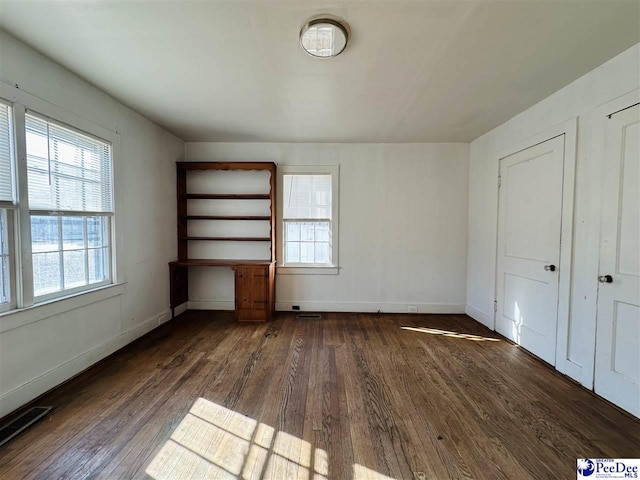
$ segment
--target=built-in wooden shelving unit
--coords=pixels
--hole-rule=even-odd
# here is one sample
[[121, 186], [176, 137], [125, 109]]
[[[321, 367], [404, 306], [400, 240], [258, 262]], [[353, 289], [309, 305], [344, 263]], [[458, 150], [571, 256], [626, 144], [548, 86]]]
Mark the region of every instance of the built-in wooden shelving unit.
[[[170, 305], [173, 313], [176, 307], [188, 301], [188, 267], [228, 267], [233, 269], [235, 273], [236, 320], [269, 321], [275, 306], [275, 184], [276, 164], [268, 162], [177, 162], [178, 260], [169, 263], [171, 279]], [[199, 170], [238, 171], [266, 170], [270, 173], [268, 193], [188, 192], [187, 172]], [[270, 258], [262, 260], [246, 259], [189, 258], [189, 244], [196, 241], [201, 242], [269, 242], [270, 250]], [[269, 200], [269, 215], [230, 215], [204, 214], [188, 215], [188, 200]], [[258, 221], [269, 222], [269, 236], [241, 236], [235, 235], [223, 236], [189, 235], [188, 221]]]

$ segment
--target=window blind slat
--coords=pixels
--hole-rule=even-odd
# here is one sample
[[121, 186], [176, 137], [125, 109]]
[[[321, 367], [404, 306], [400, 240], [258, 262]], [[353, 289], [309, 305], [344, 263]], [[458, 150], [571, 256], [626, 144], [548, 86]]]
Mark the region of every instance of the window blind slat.
[[12, 166], [11, 145], [11, 107], [0, 103], [0, 201], [14, 202]]
[[296, 174], [294, 175], [284, 175], [283, 215], [283, 219], [330, 219], [332, 212], [332, 180], [331, 175], [304, 175]]
[[42, 118], [26, 114], [27, 160], [30, 208], [40, 210], [83, 211], [113, 213], [112, 185], [112, 168], [111, 145], [100, 140]]

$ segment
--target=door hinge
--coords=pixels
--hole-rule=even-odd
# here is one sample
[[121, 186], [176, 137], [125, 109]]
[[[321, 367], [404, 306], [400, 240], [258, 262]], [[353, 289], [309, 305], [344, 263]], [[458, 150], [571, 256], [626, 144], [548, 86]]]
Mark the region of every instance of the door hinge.
[[501, 186], [501, 177], [502, 176], [498, 175], [497, 184], [498, 188], [502, 187]]
[[497, 313], [497, 300], [495, 300], [494, 303], [494, 313]]

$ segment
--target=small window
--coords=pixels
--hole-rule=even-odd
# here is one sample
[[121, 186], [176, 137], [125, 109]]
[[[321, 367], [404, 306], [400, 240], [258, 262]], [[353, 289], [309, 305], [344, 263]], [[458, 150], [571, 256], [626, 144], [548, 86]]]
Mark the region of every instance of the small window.
[[37, 302], [103, 285], [111, 282], [111, 222], [113, 214], [112, 189], [112, 161], [110, 144], [40, 117], [28, 114], [26, 118], [26, 139], [29, 207], [31, 215], [31, 232], [34, 296]]
[[[282, 232], [279, 265], [283, 267], [297, 267], [308, 268], [337, 267], [337, 229], [338, 167], [279, 166], [280, 176], [281, 208]], [[281, 271], [281, 273], [314, 273], [311, 271]]]

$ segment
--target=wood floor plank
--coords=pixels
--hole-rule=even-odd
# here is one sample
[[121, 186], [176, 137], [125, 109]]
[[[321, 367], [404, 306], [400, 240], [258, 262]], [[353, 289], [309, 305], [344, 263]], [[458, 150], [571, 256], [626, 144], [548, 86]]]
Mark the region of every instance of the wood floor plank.
[[344, 378], [346, 396], [347, 410], [349, 414], [349, 429], [348, 433], [350, 436], [354, 464], [365, 465], [373, 465], [377, 462], [375, 447], [369, 439], [369, 426], [365, 409], [365, 400], [362, 394], [362, 390], [355, 360], [353, 354], [353, 346], [349, 345], [339, 351], [337, 359], [342, 367]]
[[[114, 478], [132, 478], [143, 462], [153, 457], [159, 451], [167, 437], [185, 416], [184, 412], [189, 410], [196, 400], [200, 397], [204, 387], [214, 381], [216, 377], [220, 375], [220, 364], [208, 361], [169, 397], [164, 404], [159, 406], [155, 413], [115, 457], [102, 466], [102, 471], [96, 464], [97, 478], [109, 479]], [[229, 333], [224, 337], [210, 338], [208, 349], [198, 349], [202, 355], [210, 356], [211, 352], [216, 351], [223, 358], [231, 354], [235, 349], [242, 336]]]
[[91, 477], [96, 467], [107, 461], [129, 442], [138, 430], [151, 418], [159, 404], [177, 388], [180, 388], [187, 378], [195, 373], [201, 366], [202, 354], [179, 361], [167, 371], [166, 375], [158, 376], [134, 392], [127, 400], [122, 411], [114, 411], [97, 425], [79, 439], [73, 449], [67, 449], [48, 467], [39, 471], [36, 477], [44, 479], [68, 477], [76, 479]]
[[232, 312], [187, 312], [40, 399], [55, 408], [50, 418], [32, 427], [0, 449], [0, 479], [92, 478], [103, 479], [252, 478], [323, 480], [491, 478], [504, 479], [573, 478], [576, 460], [580, 457], [640, 457], [640, 422], [565, 378], [528, 353], [464, 315], [323, 314], [322, 319], [296, 319], [294, 314], [280, 313], [268, 324], [236, 324]]
[[[20, 478], [28, 474], [29, 470], [44, 470], [51, 460], [57, 458], [61, 451], [74, 450], [69, 447], [93, 429], [108, 416], [130, 402], [131, 397], [138, 390], [144, 389], [149, 382], [156, 382], [165, 374], [169, 372], [172, 365], [179, 363], [184, 359], [183, 354], [190, 346], [171, 350], [168, 345], [163, 345], [157, 350], [158, 356], [152, 355], [142, 363], [143, 368], [131, 370], [137, 378], [133, 382], [128, 369], [115, 358], [111, 371], [120, 372], [114, 375], [104, 374], [105, 381], [96, 383], [94, 371], [89, 371], [82, 375], [82, 383], [87, 384], [84, 388], [88, 394], [79, 396], [77, 400], [73, 401], [72, 385], [81, 380], [77, 379], [64, 388], [54, 392], [42, 402], [48, 402], [55, 407], [55, 419], [63, 421], [59, 427], [48, 430], [40, 439], [43, 443], [38, 448], [29, 437], [36, 432], [30, 431], [20, 438], [31, 443], [19, 458], [14, 460], [8, 474]], [[88, 405], [83, 409], [85, 422], [77, 422], [78, 407], [85, 399]], [[105, 365], [100, 365], [95, 370], [103, 370]], [[103, 391], [102, 387], [112, 387]], [[150, 351], [156, 351], [152, 345]], [[154, 370], [157, 374], [151, 375]], [[130, 387], [134, 386], [133, 393]]]
[[[513, 432], [508, 426], [513, 424], [519, 410], [530, 408], [526, 405], [505, 403], [491, 388], [491, 384], [483, 384], [478, 371], [474, 368], [468, 369], [462, 368], [456, 360], [455, 350], [458, 344], [445, 351], [438, 349], [432, 350], [432, 354], [438, 355], [437, 363], [444, 366], [440, 378], [446, 390], [446, 398], [455, 399], [455, 413], [452, 421], [461, 421], [460, 426], [454, 429], [457, 433], [463, 429], [471, 435], [459, 437], [457, 441], [464, 446], [463, 451], [475, 450], [478, 442], [468, 443], [468, 439], [486, 438], [487, 442], [484, 448], [489, 454], [484, 456], [491, 463], [482, 466], [480, 462], [467, 463], [472, 469], [480, 467], [480, 471], [476, 471], [473, 476], [477, 477], [482, 471], [492, 470], [495, 466], [501, 471], [515, 458], [517, 466], [524, 459], [528, 461], [540, 454], [540, 449], [530, 450], [530, 441], [533, 434], [530, 428], [519, 432], [520, 440], [514, 443], [512, 438], [503, 435], [501, 428], [506, 425], [513, 436]], [[540, 463], [545, 463], [545, 467], [541, 470], [553, 478], [553, 469], [540, 459]], [[495, 463], [491, 456], [502, 452], [502, 457]], [[474, 389], [478, 387], [488, 396], [476, 395]], [[481, 452], [473, 452], [472, 458], [482, 458]], [[435, 360], [434, 356], [425, 366], [431, 366]], [[462, 419], [456, 414], [460, 412], [467, 412]], [[479, 425], [479, 432], [474, 426]]]
[[[425, 411], [423, 403], [415, 402], [415, 385], [424, 381], [422, 375], [416, 374], [420, 370], [415, 368], [415, 362], [411, 357], [411, 351], [402, 350], [401, 344], [394, 342], [395, 337], [391, 337], [390, 342], [396, 343], [396, 348], [391, 348], [380, 354], [385, 357], [379, 362], [384, 378], [396, 378], [397, 388], [391, 389], [397, 411], [393, 414], [402, 420], [411, 441], [406, 442], [406, 448], [411, 451], [412, 467], [413, 472], [421, 473], [428, 478], [450, 478], [462, 476], [460, 472], [447, 471], [440, 462], [426, 462], [425, 458], [449, 456], [441, 441], [443, 437], [435, 433], [431, 417], [435, 412]], [[468, 437], [473, 437], [474, 430], [477, 430], [476, 418], [469, 418], [467, 423]], [[519, 478], [515, 474], [518, 468], [512, 468], [514, 474], [510, 476], [501, 475], [497, 471], [494, 478]], [[510, 467], [509, 462], [502, 462]], [[415, 445], [418, 449], [413, 451]]]

